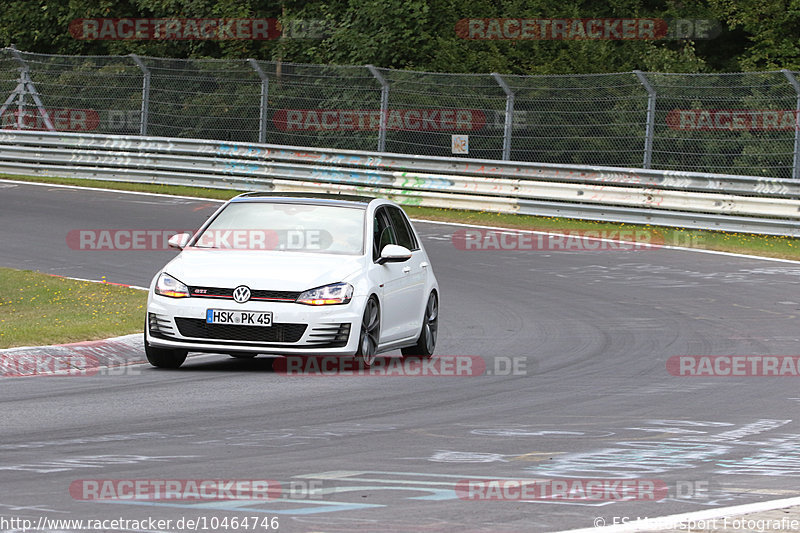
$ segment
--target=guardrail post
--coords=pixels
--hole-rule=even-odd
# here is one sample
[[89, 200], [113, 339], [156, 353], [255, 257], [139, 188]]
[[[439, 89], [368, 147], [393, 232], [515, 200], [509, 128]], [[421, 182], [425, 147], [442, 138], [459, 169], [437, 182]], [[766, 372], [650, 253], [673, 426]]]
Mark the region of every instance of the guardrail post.
[[503, 139], [502, 160], [510, 160], [512, 130], [515, 99], [515, 94], [499, 73], [491, 73], [491, 75], [505, 92], [506, 98], [504, 126]]
[[380, 152], [385, 152], [386, 142], [389, 96], [389, 83], [381, 73], [372, 65], [365, 65], [371, 73], [381, 85], [380, 119], [379, 126], [378, 146], [377, 150]]
[[129, 54], [131, 58], [142, 71], [143, 75], [142, 94], [142, 101], [140, 115], [140, 135], [144, 136], [147, 135], [148, 126], [150, 82], [150, 71], [137, 55], [133, 54]]
[[646, 76], [642, 71], [634, 70], [634, 73], [646, 90], [648, 94], [645, 143], [644, 150], [643, 168], [647, 169], [651, 168], [651, 163], [653, 146], [654, 130], [655, 113], [656, 97], [657, 95], [655, 90], [648, 80]]
[[797, 94], [795, 116], [795, 133], [794, 140], [792, 176], [795, 179], [800, 179], [800, 84], [791, 71], [783, 68], [781, 71], [793, 87]]
[[260, 104], [259, 131], [259, 143], [265, 143], [266, 141], [267, 118], [269, 85], [269, 79], [256, 60], [251, 58], [247, 60], [256, 72], [261, 80]]

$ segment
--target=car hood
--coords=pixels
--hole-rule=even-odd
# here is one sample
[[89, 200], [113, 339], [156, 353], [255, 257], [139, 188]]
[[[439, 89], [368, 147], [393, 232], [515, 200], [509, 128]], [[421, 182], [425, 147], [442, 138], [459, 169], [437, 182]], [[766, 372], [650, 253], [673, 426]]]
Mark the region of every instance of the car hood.
[[252, 289], [298, 291], [302, 291], [328, 284], [344, 281], [362, 268], [363, 256], [286, 252], [242, 250], [208, 250], [186, 249], [162, 269], [189, 286], [234, 288], [240, 285], [246, 285]]

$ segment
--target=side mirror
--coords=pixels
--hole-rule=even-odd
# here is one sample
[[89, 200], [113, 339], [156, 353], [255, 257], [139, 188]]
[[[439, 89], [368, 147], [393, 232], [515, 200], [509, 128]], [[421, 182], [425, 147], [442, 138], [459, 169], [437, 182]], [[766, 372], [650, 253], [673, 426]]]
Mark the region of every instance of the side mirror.
[[410, 259], [412, 255], [411, 251], [405, 247], [393, 244], [388, 244], [383, 249], [377, 263], [382, 265], [383, 264], [391, 262], [404, 262]]
[[169, 247], [181, 250], [186, 246], [191, 238], [191, 233], [180, 233], [174, 235], [169, 238], [168, 243]]

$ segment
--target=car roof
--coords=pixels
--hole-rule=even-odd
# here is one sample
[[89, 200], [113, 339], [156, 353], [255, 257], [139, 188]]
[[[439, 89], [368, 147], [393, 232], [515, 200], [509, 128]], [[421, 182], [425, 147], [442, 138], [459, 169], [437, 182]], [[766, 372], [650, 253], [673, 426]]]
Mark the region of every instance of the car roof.
[[356, 207], [365, 208], [371, 202], [378, 199], [373, 197], [344, 194], [308, 193], [304, 193], [300, 192], [296, 193], [288, 192], [277, 193], [261, 192], [253, 192], [240, 195], [231, 199], [231, 202], [272, 202], [306, 204], [343, 206], [341, 207]]

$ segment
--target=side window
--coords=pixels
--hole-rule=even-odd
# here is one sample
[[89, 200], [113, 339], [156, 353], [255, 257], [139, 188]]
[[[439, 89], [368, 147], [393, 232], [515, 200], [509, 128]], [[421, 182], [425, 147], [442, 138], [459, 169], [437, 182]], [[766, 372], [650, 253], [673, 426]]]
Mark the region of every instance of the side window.
[[404, 213], [398, 208], [390, 206], [385, 209], [388, 214], [397, 239], [397, 244], [405, 247], [412, 251], [419, 249], [412, 229]]
[[384, 208], [380, 208], [376, 211], [373, 223], [373, 260], [377, 260], [380, 255], [380, 251], [388, 244], [397, 244], [397, 239], [387, 216]]

